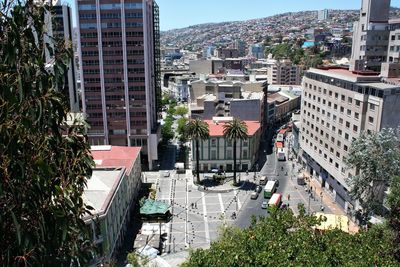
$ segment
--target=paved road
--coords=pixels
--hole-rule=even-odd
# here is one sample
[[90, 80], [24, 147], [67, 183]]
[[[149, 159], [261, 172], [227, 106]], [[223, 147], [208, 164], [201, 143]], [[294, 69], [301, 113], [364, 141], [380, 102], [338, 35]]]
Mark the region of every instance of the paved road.
[[211, 241], [216, 240], [219, 234], [219, 229], [225, 224], [233, 224], [234, 220], [231, 216], [234, 211], [239, 215], [243, 205], [248, 201], [253, 184], [247, 183], [241, 190], [237, 190], [226, 193], [202, 192], [198, 191], [190, 181], [189, 175], [177, 174], [171, 170], [171, 177], [163, 177], [161, 172], [146, 173], [147, 181], [157, 184], [157, 199], [165, 202], [171, 205], [173, 216], [171, 222], [167, 225], [170, 237], [167, 243], [166, 251], [172, 253], [181, 251], [190, 248], [209, 247]]

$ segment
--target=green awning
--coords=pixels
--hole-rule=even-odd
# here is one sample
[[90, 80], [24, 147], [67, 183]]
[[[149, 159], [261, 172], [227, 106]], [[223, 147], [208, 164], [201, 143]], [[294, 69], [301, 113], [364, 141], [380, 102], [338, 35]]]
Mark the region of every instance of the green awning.
[[165, 214], [169, 211], [170, 206], [167, 204], [160, 201], [148, 199], [146, 199], [143, 205], [140, 209], [140, 214], [144, 215], [148, 215]]

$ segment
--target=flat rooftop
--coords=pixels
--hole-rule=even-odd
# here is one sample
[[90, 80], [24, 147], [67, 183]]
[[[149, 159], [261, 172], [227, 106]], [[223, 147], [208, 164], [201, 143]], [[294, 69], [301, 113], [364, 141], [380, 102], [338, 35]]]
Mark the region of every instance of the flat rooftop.
[[85, 204], [93, 207], [95, 210], [91, 211], [92, 215], [85, 215], [83, 219], [85, 220], [89, 219], [94, 215], [98, 215], [100, 216], [106, 213], [108, 207], [118, 185], [125, 172], [125, 168], [121, 168], [117, 169], [110, 168], [104, 169], [94, 169], [91, 178], [87, 182], [87, 186], [83, 194], [83, 199]]
[[312, 68], [307, 72], [328, 76], [334, 78], [345, 80], [352, 82], [380, 82], [381, 78], [379, 75], [374, 73], [363, 75], [359, 73], [353, 72], [346, 69], [333, 68], [329, 69], [318, 69]]
[[91, 146], [91, 153], [95, 162], [96, 167], [125, 167], [129, 175], [132, 169], [134, 164], [140, 153], [141, 147], [136, 147], [114, 146], [109, 146]]

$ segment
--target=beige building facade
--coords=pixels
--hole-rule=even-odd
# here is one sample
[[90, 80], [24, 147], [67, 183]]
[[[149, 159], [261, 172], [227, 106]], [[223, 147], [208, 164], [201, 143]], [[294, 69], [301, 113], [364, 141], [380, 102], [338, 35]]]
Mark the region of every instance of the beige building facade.
[[306, 74], [303, 80], [303, 89], [301, 113], [300, 145], [302, 152], [302, 161], [308, 170], [335, 199], [346, 210], [357, 208], [356, 203], [349, 195], [350, 188], [346, 183], [346, 178], [355, 174], [355, 170], [349, 170], [345, 165], [344, 161], [353, 140], [359, 137], [362, 132], [375, 132], [388, 127], [397, 127], [400, 123], [400, 87], [382, 83], [380, 76], [368, 76], [358, 75], [343, 69], [329, 69], [325, 70], [315, 69], [310, 69]]

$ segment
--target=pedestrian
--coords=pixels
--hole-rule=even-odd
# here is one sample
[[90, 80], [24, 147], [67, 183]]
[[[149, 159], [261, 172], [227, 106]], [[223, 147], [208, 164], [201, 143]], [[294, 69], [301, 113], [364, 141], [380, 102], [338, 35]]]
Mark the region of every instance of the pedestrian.
[[288, 194], [287, 199], [288, 197], [288, 201], [290, 201], [290, 194]]
[[194, 203], [195, 209], [197, 209], [197, 202]]

